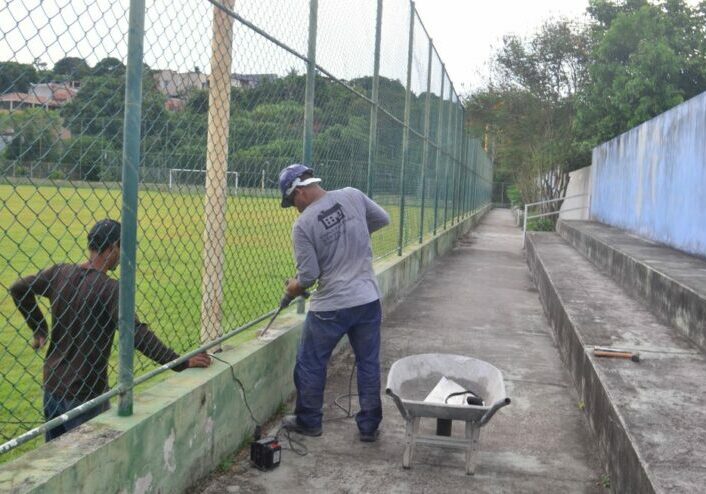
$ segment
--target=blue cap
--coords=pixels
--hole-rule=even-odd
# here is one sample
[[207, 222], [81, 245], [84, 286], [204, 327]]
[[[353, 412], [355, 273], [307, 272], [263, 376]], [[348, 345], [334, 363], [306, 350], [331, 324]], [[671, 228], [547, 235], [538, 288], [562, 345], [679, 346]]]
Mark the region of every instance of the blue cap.
[[282, 170], [279, 176], [279, 186], [282, 196], [281, 207], [286, 208], [293, 205], [292, 198], [292, 194], [295, 188], [301, 186], [303, 186], [322, 181], [318, 178], [309, 178], [305, 180], [300, 180], [300, 177], [306, 173], [314, 174], [314, 170], [302, 164], [292, 164]]

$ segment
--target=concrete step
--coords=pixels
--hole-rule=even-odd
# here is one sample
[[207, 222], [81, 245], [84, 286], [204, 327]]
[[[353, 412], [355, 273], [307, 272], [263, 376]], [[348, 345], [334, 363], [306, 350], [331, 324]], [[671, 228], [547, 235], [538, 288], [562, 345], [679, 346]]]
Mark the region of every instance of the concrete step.
[[646, 302], [660, 318], [689, 336], [702, 350], [706, 351], [706, 260], [690, 255], [601, 223], [586, 221], [567, 221], [559, 221], [557, 228], [559, 234], [600, 269], [608, 274], [633, 296]]
[[[527, 237], [527, 261], [536, 283], [563, 359], [570, 371], [602, 453], [613, 491], [630, 493], [669, 492], [702, 492], [706, 483], [706, 380], [706, 357], [690, 339], [660, 320], [645, 306], [631, 297], [555, 233], [533, 233]], [[628, 360], [594, 357], [592, 350], [594, 345], [626, 348], [640, 352], [642, 361], [638, 364]]]

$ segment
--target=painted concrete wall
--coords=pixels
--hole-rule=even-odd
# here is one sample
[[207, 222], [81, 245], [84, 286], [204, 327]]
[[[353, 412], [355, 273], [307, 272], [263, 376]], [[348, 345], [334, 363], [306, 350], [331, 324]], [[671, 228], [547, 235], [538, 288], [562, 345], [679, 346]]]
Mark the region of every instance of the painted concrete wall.
[[706, 92], [593, 149], [591, 219], [631, 231], [645, 237], [693, 254], [706, 255]]
[[591, 188], [591, 177], [592, 167], [588, 166], [569, 173], [569, 182], [565, 197], [569, 198], [562, 202], [561, 211], [559, 215], [560, 219], [585, 220], [589, 218], [589, 212]]
[[[248, 402], [259, 420], [264, 421], [275, 414], [280, 406], [293, 393], [292, 373], [303, 317], [290, 310], [279, 318], [266, 337], [249, 341], [235, 348], [226, 347], [219, 355], [228, 365], [217, 361], [208, 369], [189, 369], [136, 394], [135, 413], [131, 418], [118, 417], [114, 409], [97, 417], [79, 428], [0, 467], [0, 493], [101, 493], [136, 494], [181, 492], [215, 469], [226, 456], [241, 447], [251, 438], [254, 427], [231, 373], [229, 365], [246, 389]], [[470, 231], [490, 208], [486, 207], [473, 216], [453, 226], [435, 238], [405, 250], [402, 257], [391, 257], [375, 265], [386, 312], [413, 286], [429, 264], [452, 249], [456, 239]]]

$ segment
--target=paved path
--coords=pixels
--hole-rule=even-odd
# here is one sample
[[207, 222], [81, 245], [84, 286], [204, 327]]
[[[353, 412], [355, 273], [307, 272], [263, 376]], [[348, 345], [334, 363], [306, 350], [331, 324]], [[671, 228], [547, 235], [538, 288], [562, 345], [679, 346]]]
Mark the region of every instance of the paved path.
[[[416, 288], [387, 316], [383, 326], [383, 386], [390, 365], [397, 359], [414, 353], [441, 352], [469, 355], [489, 361], [503, 372], [511, 405], [501, 410], [482, 430], [475, 477], [464, 475], [463, 453], [419, 445], [413, 469], [405, 471], [401, 465], [404, 436], [404, 422], [389, 398], [383, 396], [384, 416], [379, 442], [367, 445], [358, 441], [353, 419], [326, 421], [321, 438], [304, 438], [309, 454], [302, 457], [285, 450], [280, 468], [266, 474], [250, 468], [242, 458], [224, 472], [201, 484], [197, 491], [209, 494], [271, 492], [384, 493], [395, 492], [454, 493], [515, 492], [532, 493], [607, 492], [602, 486], [596, 443], [592, 438], [572, 384], [555, 348], [549, 327], [523, 257], [520, 234], [507, 210], [492, 210], [481, 224], [448, 255], [432, 265]], [[329, 420], [343, 413], [332, 404], [335, 397], [347, 392], [352, 357], [347, 352], [336, 358], [329, 373], [325, 417]], [[431, 420], [421, 426], [431, 432], [435, 425]], [[462, 432], [454, 425], [454, 434]]]

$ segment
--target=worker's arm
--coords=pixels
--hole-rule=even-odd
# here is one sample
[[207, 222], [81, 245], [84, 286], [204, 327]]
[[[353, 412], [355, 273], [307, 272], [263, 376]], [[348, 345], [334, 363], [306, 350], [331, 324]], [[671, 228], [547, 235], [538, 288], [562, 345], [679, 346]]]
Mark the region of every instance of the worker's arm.
[[315, 246], [299, 225], [295, 225], [293, 232], [293, 241], [297, 272], [296, 278], [287, 282], [287, 292], [290, 296], [295, 297], [303, 294], [304, 290], [313, 285], [320, 276], [320, 270], [318, 260], [316, 253]]
[[[163, 365], [179, 357], [179, 355], [166, 345], [148, 328], [146, 324], [141, 323], [136, 318], [135, 335], [134, 341], [136, 350], [137, 349], [146, 356], [158, 363]], [[208, 367], [212, 361], [206, 353], [201, 353], [191, 358], [187, 361], [173, 368], [175, 371], [179, 372], [187, 368], [200, 367]]]
[[386, 226], [390, 223], [390, 216], [383, 208], [363, 193], [361, 193], [366, 209], [366, 220], [370, 234]]
[[38, 304], [36, 296], [48, 296], [50, 289], [50, 282], [52, 278], [54, 267], [41, 271], [35, 275], [31, 275], [20, 279], [13, 283], [9, 289], [10, 294], [16, 306], [33, 332], [34, 338], [33, 337], [32, 347], [37, 349], [43, 346], [48, 335], [48, 324], [45, 317]]
[[[166, 345], [151, 331], [147, 325], [141, 322], [137, 316], [135, 316], [135, 322], [134, 345], [137, 350], [152, 360], [163, 365], [173, 360], [177, 359], [180, 355]], [[179, 372], [187, 368], [198, 367], [208, 367], [212, 361], [206, 353], [201, 353], [191, 358], [187, 361], [173, 368], [175, 371]], [[119, 298], [119, 294], [118, 283], [114, 281], [108, 302], [115, 321], [118, 322]]]

